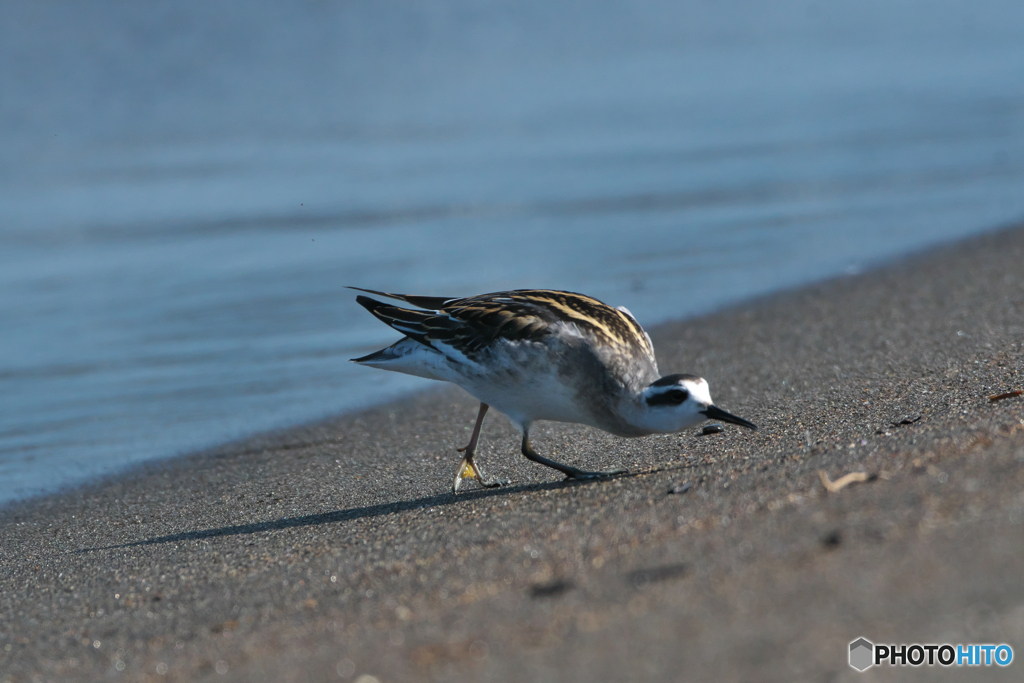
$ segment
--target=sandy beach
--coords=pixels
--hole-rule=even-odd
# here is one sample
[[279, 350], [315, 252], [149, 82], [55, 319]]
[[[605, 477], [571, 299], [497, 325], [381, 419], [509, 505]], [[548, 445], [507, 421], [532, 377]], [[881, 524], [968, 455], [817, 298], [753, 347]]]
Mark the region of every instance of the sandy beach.
[[[582, 468], [627, 467], [630, 474], [592, 483], [561, 482], [554, 472], [524, 460], [508, 420], [495, 415], [485, 425], [479, 458], [487, 473], [513, 480], [506, 488], [449, 494], [452, 477], [477, 410], [473, 399], [447, 386], [364, 412], [155, 464], [73, 491], [9, 506], [0, 511], [0, 681], [322, 681], [666, 681], [835, 681], [964, 680], [964, 670], [875, 667], [862, 674], [847, 666], [847, 644], [860, 636], [877, 643], [1008, 643], [1018, 655], [1010, 667], [972, 667], [969, 680], [1021, 680], [1024, 649], [1024, 397], [986, 398], [1024, 388], [1024, 229], [1016, 228], [933, 250], [872, 271], [774, 295], [651, 330], [662, 372], [693, 372], [707, 378], [717, 404], [760, 425], [758, 433], [734, 428], [705, 437], [694, 428], [675, 435], [626, 440], [574, 425], [540, 424], [533, 435], [538, 452]], [[823, 482], [861, 471], [868, 479], [830, 493]]]

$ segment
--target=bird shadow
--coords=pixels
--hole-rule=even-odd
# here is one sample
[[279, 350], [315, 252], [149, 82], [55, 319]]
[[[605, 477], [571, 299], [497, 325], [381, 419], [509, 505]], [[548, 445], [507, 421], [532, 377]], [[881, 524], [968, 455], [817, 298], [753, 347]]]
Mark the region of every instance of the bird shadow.
[[[104, 550], [119, 549], [222, 537], [243, 535], [305, 527], [311, 527], [383, 516], [427, 508], [446, 506], [461, 502], [485, 499], [528, 491], [553, 490], [593, 484], [597, 481], [582, 481], [568, 479], [560, 481], [474, 490], [456, 494], [450, 493], [428, 496], [410, 500], [366, 506], [296, 517], [286, 517], [274, 520], [190, 531], [160, 536], [120, 544], [83, 548], [73, 552], [79, 554]], [[601, 480], [629, 478], [656, 473], [660, 469], [625, 473]]]

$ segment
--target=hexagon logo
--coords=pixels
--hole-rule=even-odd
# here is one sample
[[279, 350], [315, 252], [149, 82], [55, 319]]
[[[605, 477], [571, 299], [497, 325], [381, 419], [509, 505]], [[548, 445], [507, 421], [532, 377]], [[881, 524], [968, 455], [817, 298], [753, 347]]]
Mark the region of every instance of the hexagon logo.
[[861, 637], [849, 644], [849, 665], [855, 669], [862, 672], [873, 665], [873, 643]]

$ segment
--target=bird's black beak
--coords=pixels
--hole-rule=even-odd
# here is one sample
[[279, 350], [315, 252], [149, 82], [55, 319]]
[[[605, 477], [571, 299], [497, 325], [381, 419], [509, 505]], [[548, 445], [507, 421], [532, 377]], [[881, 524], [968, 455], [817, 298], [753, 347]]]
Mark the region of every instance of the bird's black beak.
[[742, 426], [756, 431], [758, 429], [756, 425], [744, 419], [722, 410], [716, 406], [711, 405], [701, 412], [709, 419], [718, 420]]

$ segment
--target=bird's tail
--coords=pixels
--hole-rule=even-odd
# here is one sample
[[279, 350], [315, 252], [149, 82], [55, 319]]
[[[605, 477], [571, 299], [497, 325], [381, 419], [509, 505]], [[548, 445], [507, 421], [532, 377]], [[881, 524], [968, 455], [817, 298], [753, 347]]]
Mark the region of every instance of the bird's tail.
[[385, 363], [396, 358], [392, 347], [388, 347], [358, 358], [350, 359], [350, 362], [365, 364]]
[[443, 361], [444, 356], [430, 348], [406, 336], [394, 344], [388, 347], [359, 358], [352, 359], [352, 362], [367, 366], [435, 380], [446, 379], [435, 372], [439, 362]]

